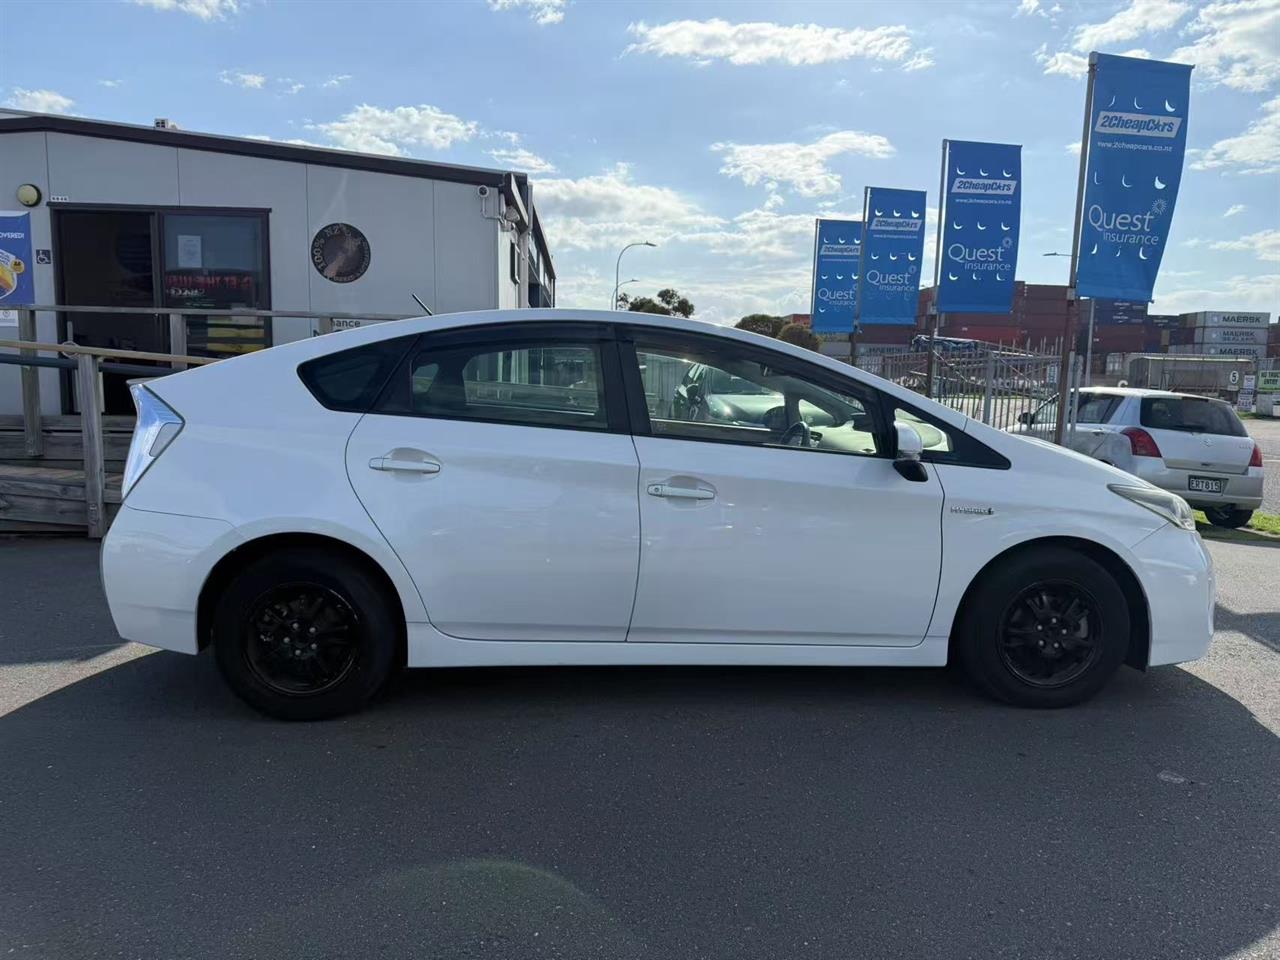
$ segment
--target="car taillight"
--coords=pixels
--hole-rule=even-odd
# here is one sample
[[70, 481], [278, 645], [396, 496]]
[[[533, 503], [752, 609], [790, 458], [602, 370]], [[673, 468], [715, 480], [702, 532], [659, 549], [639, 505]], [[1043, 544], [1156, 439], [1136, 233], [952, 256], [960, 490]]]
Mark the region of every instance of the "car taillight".
[[137, 419], [122, 478], [122, 500], [127, 496], [131, 488], [182, 429], [184, 422], [181, 417], [143, 384], [136, 383], [129, 386], [137, 413]]
[[1263, 467], [1263, 462], [1262, 453], [1259, 446], [1255, 443], [1249, 463], [1249, 467]]
[[1120, 432], [1127, 437], [1130, 443], [1132, 456], [1161, 457], [1161, 453], [1157, 444], [1152, 436], [1145, 430], [1135, 427], [1129, 427]]

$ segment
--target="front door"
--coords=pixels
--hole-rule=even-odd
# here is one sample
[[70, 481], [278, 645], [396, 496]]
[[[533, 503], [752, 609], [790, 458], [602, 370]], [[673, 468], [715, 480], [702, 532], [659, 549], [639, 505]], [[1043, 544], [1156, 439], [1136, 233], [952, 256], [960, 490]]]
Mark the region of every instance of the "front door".
[[[932, 467], [927, 482], [909, 482], [895, 471], [888, 447], [889, 420], [877, 407], [876, 392], [847, 378], [772, 352], [713, 338], [637, 330], [631, 377], [633, 395], [643, 388], [647, 423], [637, 424], [636, 448], [640, 459], [641, 565], [629, 641], [804, 644], [916, 645], [923, 639], [931, 617], [940, 571], [942, 490]], [[696, 403], [685, 403], [688, 385], [682, 373], [699, 363]]]
[[639, 553], [636, 453], [627, 429], [613, 340], [595, 325], [524, 325], [428, 335], [411, 352], [373, 412], [361, 419], [347, 443], [347, 470], [358, 497], [413, 576], [434, 626], [447, 635], [472, 640], [625, 641], [634, 596]]
[[[56, 215], [61, 302], [69, 306], [89, 306], [119, 308], [158, 306], [156, 272], [158, 256], [154, 214], [150, 212], [59, 210]], [[121, 311], [108, 313], [65, 313], [62, 318], [64, 328], [61, 335], [80, 345], [110, 349], [163, 353], [169, 350], [168, 319], [151, 313]], [[129, 414], [134, 411], [125, 375], [103, 373], [103, 411], [109, 414]], [[79, 409], [79, 403], [66, 403], [68, 412]], [[69, 391], [72, 377], [65, 380]]]

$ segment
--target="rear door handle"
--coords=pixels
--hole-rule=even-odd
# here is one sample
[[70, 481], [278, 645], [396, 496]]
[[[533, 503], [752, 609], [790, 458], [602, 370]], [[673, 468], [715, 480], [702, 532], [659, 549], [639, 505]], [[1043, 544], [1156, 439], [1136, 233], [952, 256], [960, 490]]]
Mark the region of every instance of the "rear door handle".
[[424, 474], [435, 474], [440, 472], [442, 466], [437, 462], [396, 459], [389, 457], [374, 457], [369, 462], [369, 467], [374, 470], [412, 472]]
[[715, 495], [713, 490], [702, 488], [679, 487], [664, 483], [652, 483], [647, 486], [647, 493], [652, 496], [675, 499], [704, 500], [714, 499]]

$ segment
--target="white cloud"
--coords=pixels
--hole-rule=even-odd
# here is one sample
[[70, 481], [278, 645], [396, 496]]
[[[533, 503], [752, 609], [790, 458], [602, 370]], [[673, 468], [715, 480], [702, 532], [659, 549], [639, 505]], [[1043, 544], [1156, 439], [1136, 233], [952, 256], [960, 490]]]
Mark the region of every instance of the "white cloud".
[[1080, 141], [1076, 141], [1066, 145], [1066, 151], [1076, 156], [1079, 156], [1082, 148], [1082, 145]]
[[748, 185], [764, 184], [772, 190], [781, 184], [787, 185], [800, 195], [809, 197], [838, 192], [842, 184], [841, 177], [827, 166], [828, 161], [845, 153], [877, 158], [892, 157], [896, 151], [888, 139], [880, 135], [849, 130], [832, 133], [811, 143], [739, 144], [728, 142], [719, 142], [712, 145], [712, 149], [725, 155], [721, 173], [738, 178]]
[[1216, 250], [1245, 251], [1253, 253], [1260, 260], [1272, 262], [1280, 262], [1280, 229], [1266, 229], [1234, 240], [1210, 242], [1209, 247]]
[[219, 75], [220, 81], [224, 84], [237, 86], [247, 89], [262, 89], [266, 82], [266, 77], [262, 74], [232, 70], [222, 70]]
[[580, 178], [539, 179], [535, 185], [537, 204], [553, 249], [615, 249], [632, 240], [649, 240], [660, 244], [687, 237], [695, 232], [715, 229], [724, 223], [720, 218], [703, 210], [696, 202], [669, 188], [635, 183], [628, 164], [620, 163], [604, 173]]
[[178, 11], [192, 15], [203, 21], [220, 20], [239, 12], [241, 8], [240, 0], [132, 0], [135, 4], [165, 11]]
[[1245, 174], [1272, 174], [1280, 172], [1280, 96], [1269, 101], [1262, 106], [1263, 115], [1250, 123], [1245, 132], [1237, 136], [1218, 141], [1206, 150], [1197, 154], [1191, 165], [1192, 169], [1199, 170], [1226, 168]]
[[1088, 58], [1064, 51], [1060, 51], [1052, 54], [1048, 53], [1047, 44], [1042, 43], [1040, 47], [1034, 52], [1034, 57], [1043, 67], [1043, 73], [1047, 75], [1061, 75], [1076, 79], [1080, 79], [1086, 76], [1088, 71]]
[[553, 163], [522, 147], [514, 147], [491, 150], [487, 152], [499, 165], [532, 174], [540, 174], [553, 173], [557, 170]]
[[7, 99], [5, 105], [14, 109], [39, 113], [70, 113], [75, 101], [57, 92], [46, 89], [27, 89], [16, 87], [12, 91], [12, 95]]
[[323, 82], [322, 86], [326, 88], [333, 88], [338, 87], [344, 84], [348, 81], [352, 79], [352, 75], [348, 74], [340, 74], [331, 76]]
[[283, 92], [289, 95], [295, 95], [305, 88], [305, 83], [294, 81], [290, 78], [279, 78], [277, 81], [283, 85]]
[[122, 81], [115, 79], [101, 79], [97, 81], [97, 84], [105, 88], [116, 88], [121, 85]]
[[1041, 16], [1048, 15], [1041, 9], [1040, 0], [1020, 0], [1014, 16], [1037, 14]]
[[1280, 82], [1280, 0], [1218, 0], [1202, 7], [1183, 32], [1197, 38], [1188, 45], [1175, 50], [1169, 59], [1197, 65], [1193, 76], [1199, 81], [1222, 84], [1243, 91], [1262, 92]]
[[362, 104], [335, 121], [308, 125], [309, 129], [321, 130], [336, 145], [347, 150], [405, 156], [409, 147], [424, 146], [436, 149], [446, 149], [456, 142], [466, 142], [475, 136], [478, 126], [475, 122], [464, 120], [430, 105], [404, 106], [388, 109]]
[[752, 65], [773, 62], [795, 65], [812, 65], [858, 58], [899, 63], [906, 69], [919, 69], [933, 64], [928, 50], [915, 49], [909, 29], [902, 25], [844, 29], [809, 24], [785, 25], [767, 22], [731, 23], [718, 18], [702, 21], [686, 20], [650, 25], [642, 21], [630, 24], [629, 31], [636, 39], [626, 52], [650, 53], [663, 57], [681, 57], [704, 65], [718, 60], [737, 65]]
[[529, 17], [539, 25], [544, 26], [563, 22], [566, 0], [488, 0], [488, 4], [491, 10], [499, 11], [523, 8], [528, 10]]
[[1167, 290], [1163, 277], [1157, 288], [1155, 300], [1150, 307], [1150, 312], [1159, 314], [1228, 309], [1246, 311], [1262, 311], [1275, 313], [1280, 306], [1280, 274], [1245, 275], [1241, 274], [1195, 287]]
[[1228, 218], [1237, 215], [1247, 209], [1245, 204], [1234, 204], [1227, 209], [1223, 214], [1223, 218]]
[[1075, 50], [1086, 53], [1130, 40], [1148, 33], [1163, 31], [1172, 27], [1191, 10], [1191, 5], [1181, 0], [1131, 0], [1129, 5], [1104, 22], [1081, 26], [1075, 32], [1073, 44]]

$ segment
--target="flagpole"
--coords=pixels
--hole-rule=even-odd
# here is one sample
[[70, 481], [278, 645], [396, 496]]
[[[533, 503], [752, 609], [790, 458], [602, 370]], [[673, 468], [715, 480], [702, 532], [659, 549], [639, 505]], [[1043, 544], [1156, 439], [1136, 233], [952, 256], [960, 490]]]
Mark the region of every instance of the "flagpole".
[[943, 225], [945, 218], [945, 208], [948, 155], [948, 141], [945, 137], [942, 141], [942, 155], [939, 184], [939, 211], [936, 223], [935, 254], [935, 270], [932, 301], [929, 312], [930, 320], [929, 347], [926, 365], [926, 379], [925, 396], [932, 398], [935, 367], [936, 341], [939, 327], [944, 315], [938, 310], [942, 257], [942, 247]]
[[865, 271], [864, 257], [869, 224], [867, 220], [869, 188], [864, 187], [864, 199], [863, 214], [861, 220], [861, 242], [859, 246], [858, 271], [858, 281], [855, 290], [855, 300], [854, 323], [849, 335], [850, 353], [850, 365], [857, 366], [857, 335], [860, 327], [862, 300], [861, 293]]
[[1071, 399], [1069, 366], [1074, 344], [1078, 308], [1077, 289], [1078, 264], [1081, 244], [1082, 222], [1087, 172], [1087, 162], [1097, 65], [1097, 55], [1092, 51], [1089, 56], [1085, 107], [1082, 132], [1069, 279], [1067, 292], [1068, 308], [1061, 351], [1059, 379], [1059, 415], [1055, 430], [1055, 442], [1059, 444], [1063, 442], [1068, 405]]

